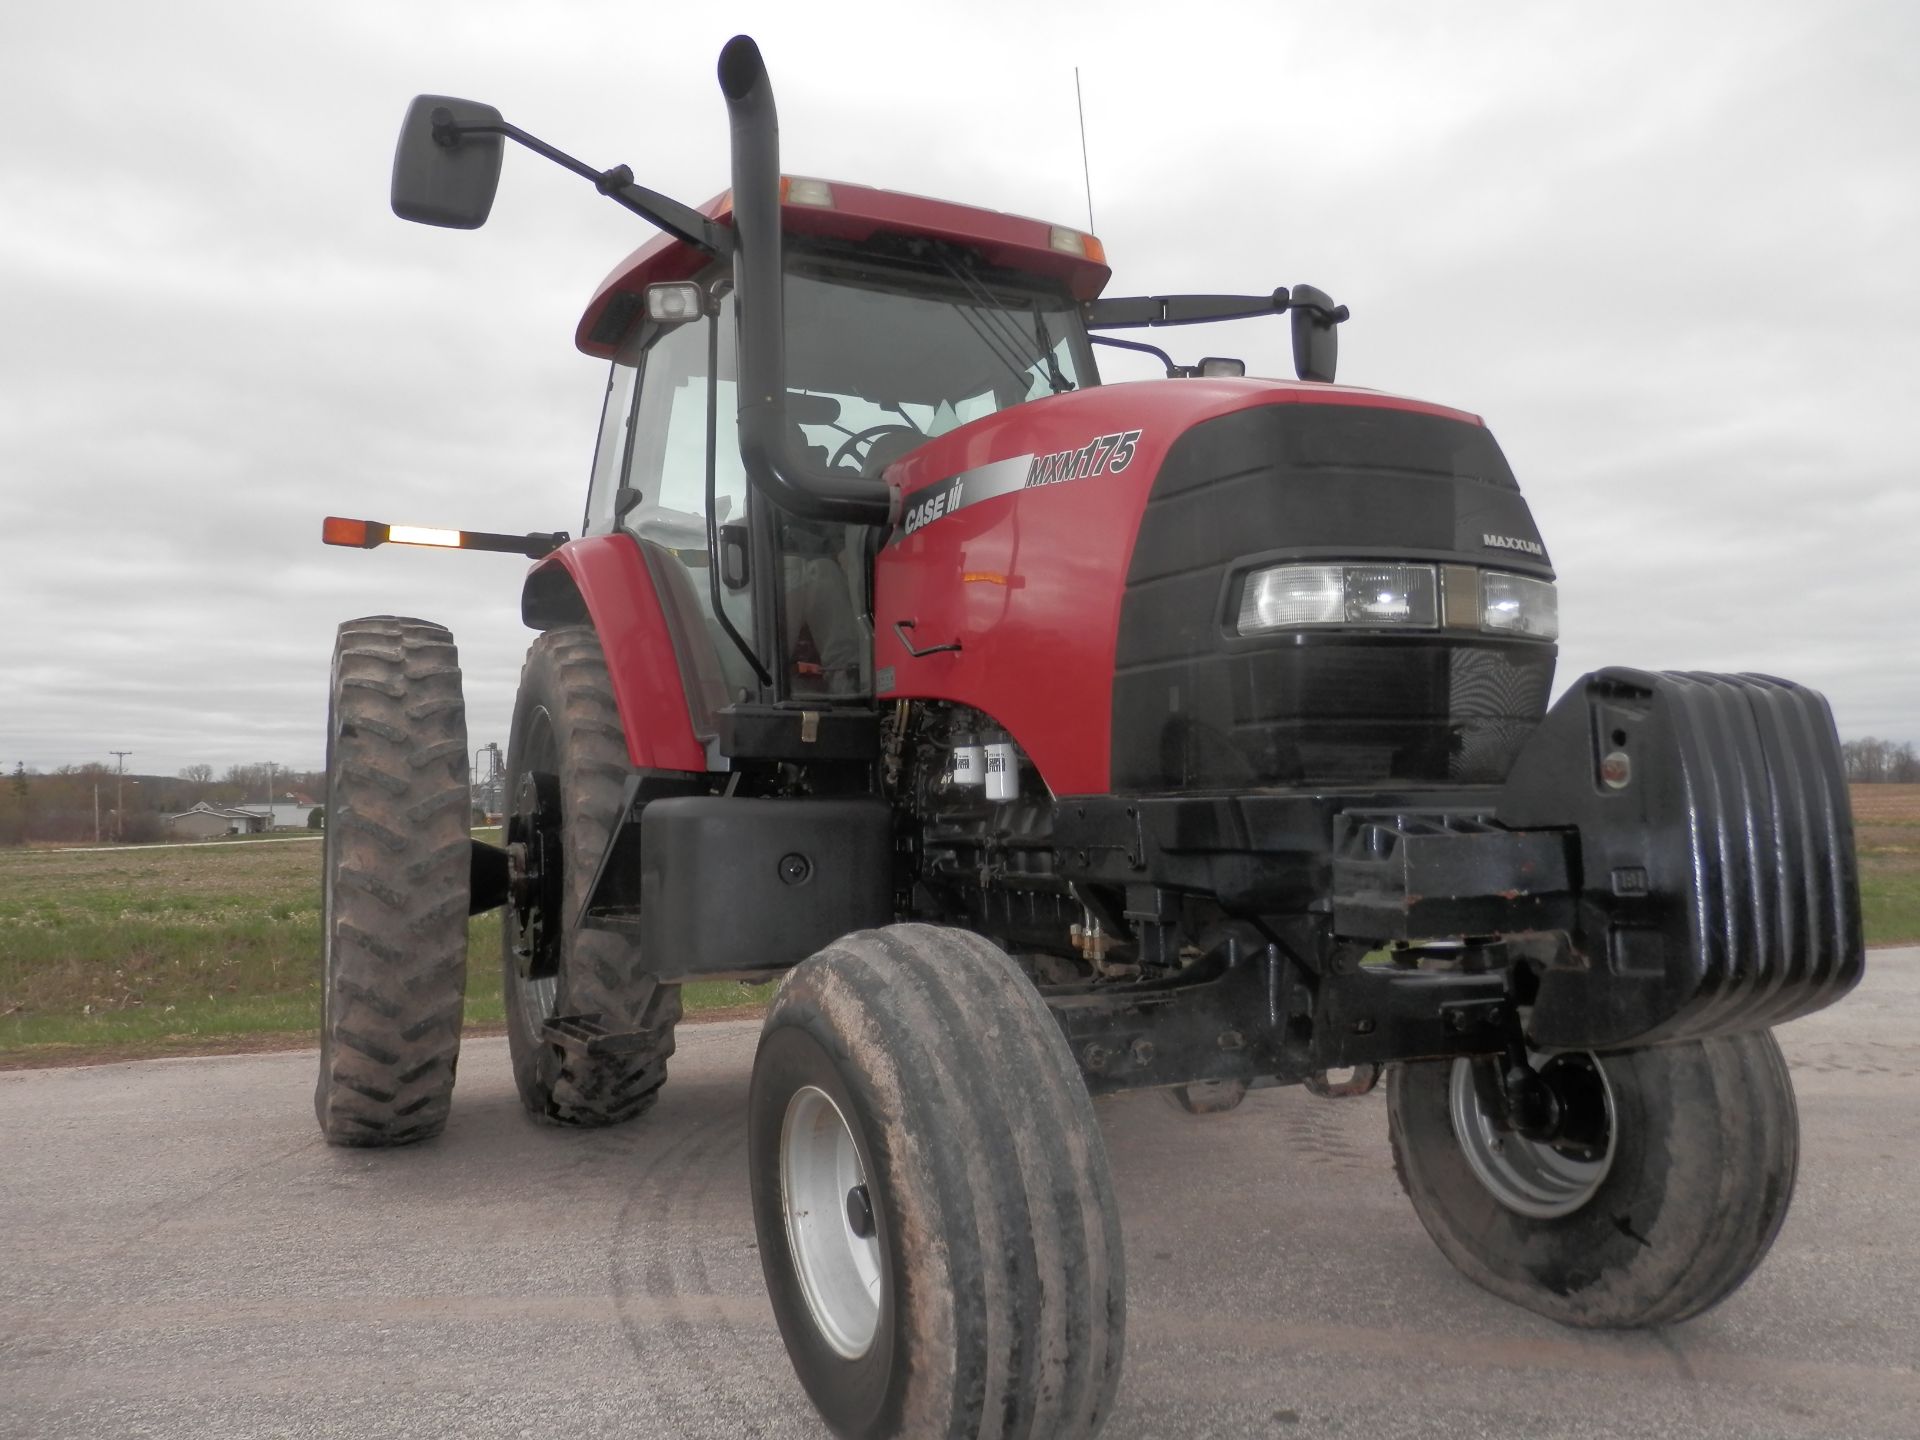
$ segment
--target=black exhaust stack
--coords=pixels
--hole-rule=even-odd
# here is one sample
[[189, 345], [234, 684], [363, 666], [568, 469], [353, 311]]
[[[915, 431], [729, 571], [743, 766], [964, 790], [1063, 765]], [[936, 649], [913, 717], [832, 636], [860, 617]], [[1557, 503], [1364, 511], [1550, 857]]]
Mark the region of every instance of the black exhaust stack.
[[730, 112], [732, 189], [735, 234], [734, 285], [738, 345], [739, 445], [746, 473], [762, 494], [799, 517], [856, 524], [883, 524], [889, 516], [889, 492], [883, 480], [818, 467], [797, 457], [790, 442], [795, 429], [787, 417], [782, 277], [779, 146], [776, 107], [758, 44], [743, 34], [725, 44], [718, 61], [718, 78]]

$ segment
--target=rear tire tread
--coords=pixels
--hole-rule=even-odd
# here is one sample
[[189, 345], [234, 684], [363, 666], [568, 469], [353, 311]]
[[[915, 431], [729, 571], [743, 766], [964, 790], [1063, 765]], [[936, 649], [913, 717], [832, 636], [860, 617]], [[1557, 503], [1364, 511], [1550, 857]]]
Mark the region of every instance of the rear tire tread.
[[465, 986], [469, 858], [466, 732], [456, 647], [445, 628], [424, 621], [384, 615], [345, 623], [336, 647], [328, 814], [332, 912], [326, 937], [321, 1069], [314, 1103], [324, 1138], [335, 1144], [369, 1146], [409, 1143], [437, 1134], [446, 1124], [458, 1058]]
[[[530, 647], [521, 680], [522, 697], [535, 688], [559, 703], [548, 711], [562, 755], [560, 783], [567, 871], [564, 900], [566, 925], [559, 1014], [600, 1016], [605, 1029], [619, 1033], [650, 1032], [646, 1049], [585, 1059], [533, 1036], [514, 1035], [515, 1067], [523, 1101], [535, 1118], [563, 1126], [598, 1127], [633, 1120], [651, 1106], [666, 1078], [666, 1062], [675, 1049], [674, 1027], [682, 1015], [679, 986], [657, 983], [632, 942], [609, 932], [571, 928], [606, 843], [623, 819], [624, 780], [632, 771], [602, 647], [591, 626], [573, 625], [546, 631]], [[523, 763], [516, 750], [514, 768]]]

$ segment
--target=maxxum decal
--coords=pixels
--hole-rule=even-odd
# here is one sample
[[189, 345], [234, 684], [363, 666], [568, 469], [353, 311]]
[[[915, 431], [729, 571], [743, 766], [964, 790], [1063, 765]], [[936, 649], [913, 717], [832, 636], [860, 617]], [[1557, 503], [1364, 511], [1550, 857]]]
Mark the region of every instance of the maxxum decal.
[[1533, 556], [1545, 560], [1545, 551], [1541, 544], [1535, 541], [1492, 533], [1483, 533], [1482, 539], [1483, 547], [1488, 548], [1509, 550]]
[[896, 543], [926, 526], [973, 504], [1026, 489], [1124, 471], [1131, 464], [1143, 431], [1136, 429], [1096, 436], [1080, 448], [1040, 455], [1028, 454], [1011, 457], [953, 475], [919, 491], [910, 499], [892, 543]]
[[1136, 429], [1121, 433], [1098, 436], [1078, 450], [1069, 450], [1032, 458], [1025, 485], [1031, 487], [1090, 477], [1103, 472], [1117, 473], [1126, 469], [1131, 462], [1142, 431]]

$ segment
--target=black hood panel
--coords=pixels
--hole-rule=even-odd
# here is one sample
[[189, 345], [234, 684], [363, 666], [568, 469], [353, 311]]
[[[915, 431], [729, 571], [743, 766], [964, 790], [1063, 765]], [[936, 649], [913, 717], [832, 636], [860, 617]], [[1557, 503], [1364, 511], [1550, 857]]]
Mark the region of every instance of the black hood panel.
[[1114, 788], [1123, 792], [1340, 784], [1497, 783], [1546, 708], [1556, 651], [1550, 643], [1496, 638], [1476, 631], [1372, 632], [1333, 630], [1240, 637], [1234, 628], [1246, 572], [1286, 560], [1400, 559], [1511, 570], [1552, 579], [1548, 556], [1506, 461], [1486, 429], [1457, 419], [1382, 406], [1285, 404], [1253, 408], [1202, 423], [1175, 442], [1154, 484], [1131, 558], [1117, 644], [1112, 737]]

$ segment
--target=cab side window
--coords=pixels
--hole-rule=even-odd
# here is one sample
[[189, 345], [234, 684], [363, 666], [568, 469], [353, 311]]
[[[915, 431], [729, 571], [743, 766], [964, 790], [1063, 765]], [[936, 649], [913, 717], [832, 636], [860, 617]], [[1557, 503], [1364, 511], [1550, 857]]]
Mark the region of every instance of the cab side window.
[[627, 468], [631, 447], [638, 372], [637, 365], [616, 361], [611, 365], [582, 529], [582, 534], [605, 534], [615, 530], [614, 499]]
[[[634, 353], [622, 355], [636, 365], [641, 378], [624, 465], [624, 483], [640, 497], [621, 523], [645, 543], [664, 603], [682, 639], [676, 645], [695, 714], [709, 713], [756, 683], [750, 667], [714, 617], [707, 548], [706, 455], [711, 327], [718, 326], [718, 367], [711, 379], [715, 405], [715, 518], [721, 524], [745, 519], [747, 481], [738, 450], [732, 313], [728, 303], [719, 316], [665, 330], [649, 328], [636, 338]], [[726, 616], [742, 634], [752, 634], [751, 594], [722, 588]]]

